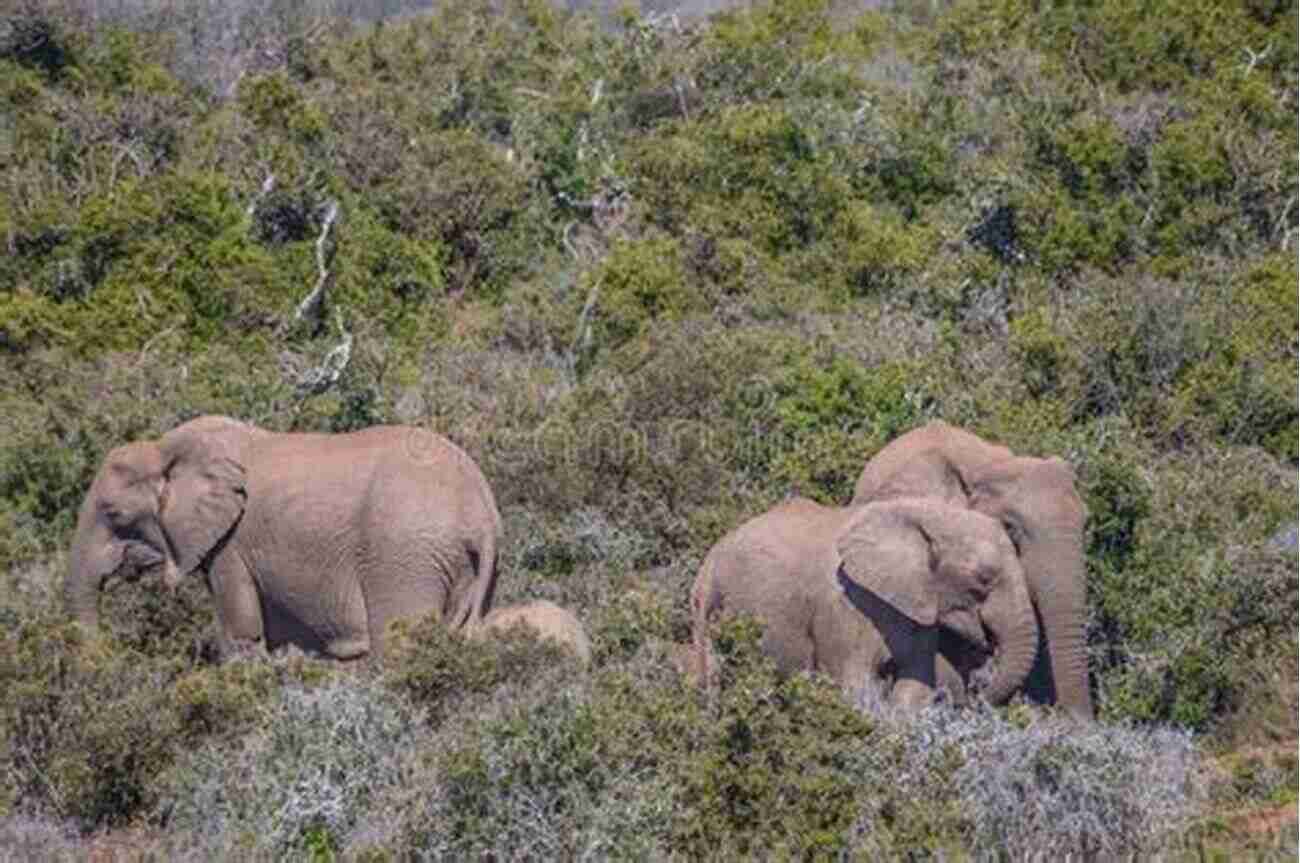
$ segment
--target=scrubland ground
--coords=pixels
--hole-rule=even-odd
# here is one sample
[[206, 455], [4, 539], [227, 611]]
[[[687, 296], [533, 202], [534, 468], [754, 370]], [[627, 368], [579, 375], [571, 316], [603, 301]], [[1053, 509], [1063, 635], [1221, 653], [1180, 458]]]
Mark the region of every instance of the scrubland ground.
[[[458, 3], [162, 3], [3, 0], [0, 11], [0, 857], [64, 859], [873, 859], [1294, 859], [1297, 849], [1297, 10], [1278, 0], [1065, 4], [1015, 2], [757, 3], [707, 18], [600, 6], [600, 18], [526, 0]], [[106, 638], [91, 641], [68, 625], [57, 603], [76, 508], [106, 450], [202, 413], [225, 413], [278, 429], [345, 431], [385, 421], [425, 425], [452, 437], [479, 461], [497, 494], [507, 528], [498, 603], [548, 598], [575, 610], [591, 629], [596, 659], [588, 672], [522, 636], [471, 645], [419, 620], [383, 664], [345, 671], [297, 655], [218, 667], [209, 662], [210, 608], [199, 583], [167, 598], [149, 578], [103, 596]], [[726, 530], [792, 492], [843, 504], [864, 461], [898, 433], [937, 416], [1029, 454], [1060, 454], [1075, 464], [1088, 507], [1089, 663], [1100, 724], [1079, 732], [1031, 704], [900, 719], [878, 704], [850, 705], [820, 679], [779, 680], [756, 651], [753, 622], [735, 621], [718, 632], [727, 685], [712, 698], [690, 690], [673, 667], [674, 646], [688, 641], [687, 591], [701, 557]], [[324, 302], [296, 312], [319, 283]]]

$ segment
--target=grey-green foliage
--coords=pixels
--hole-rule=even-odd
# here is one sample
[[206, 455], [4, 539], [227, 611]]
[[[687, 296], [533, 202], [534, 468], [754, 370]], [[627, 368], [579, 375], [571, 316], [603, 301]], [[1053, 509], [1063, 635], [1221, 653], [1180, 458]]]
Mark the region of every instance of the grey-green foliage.
[[577, 565], [598, 563], [610, 568], [631, 568], [653, 550], [651, 540], [633, 528], [615, 523], [600, 509], [582, 508], [568, 514], [557, 530], [549, 533], [521, 518], [516, 522], [520, 528], [516, 543], [516, 567], [529, 570], [569, 572]]
[[451, 733], [440, 736], [453, 754], [426, 795], [418, 814], [410, 823], [409, 843], [420, 860], [500, 859], [504, 860], [641, 859], [663, 856], [661, 825], [672, 816], [670, 794], [661, 776], [628, 763], [601, 758], [591, 688], [579, 682], [561, 688], [539, 687], [497, 701], [482, 719], [481, 729], [471, 729], [468, 740]]
[[876, 702], [866, 705], [881, 723], [881, 735], [862, 756], [861, 768], [872, 790], [857, 827], [860, 848], [897, 852], [923, 837], [895, 828], [892, 834], [881, 828], [895, 816], [900, 801], [928, 820], [949, 807], [967, 850], [998, 849], [1010, 859], [1110, 859], [1153, 853], [1169, 847], [1202, 811], [1207, 792], [1198, 772], [1198, 745], [1189, 731], [1100, 724], [1080, 726], [1068, 720], [1030, 715], [1009, 718], [981, 704], [958, 713], [945, 708], [929, 710], [917, 721]]
[[68, 862], [84, 859], [84, 852], [78, 841], [78, 832], [73, 824], [61, 824], [53, 820], [25, 815], [0, 816], [0, 862], [35, 860]]
[[974, 827], [973, 836], [976, 846], [1002, 846], [1015, 859], [1038, 852], [1061, 858], [1074, 854], [1120, 855], [1153, 852], [1183, 831], [1197, 814], [1200, 792], [1195, 783], [1197, 749], [1189, 733], [1166, 729], [1134, 730], [1121, 726], [1098, 726], [1085, 732], [1064, 724], [1036, 723], [1022, 729], [1003, 722], [990, 722], [987, 713], [974, 715], [958, 725], [956, 745], [964, 749], [968, 759], [956, 775], [956, 786]]
[[398, 19], [429, 9], [432, 0], [273, 0], [269, 2], [200, 0], [110, 0], [87, 5], [87, 12], [100, 27], [116, 26], [153, 34], [177, 34], [168, 63], [178, 76], [219, 96], [229, 95], [242, 73], [284, 65], [301, 73], [305, 53], [324, 28], [346, 22], [365, 23]]
[[677, 854], [724, 859], [751, 858], [761, 847], [770, 854], [847, 854], [856, 859], [898, 858], [918, 849], [981, 855], [995, 848], [1012, 859], [1148, 854], [1175, 848], [1182, 832], [1202, 813], [1207, 794], [1198, 772], [1199, 750], [1189, 732], [1102, 724], [1086, 726], [1021, 708], [1007, 715], [984, 706], [958, 712], [943, 708], [908, 716], [868, 696], [856, 714], [827, 682], [802, 678], [779, 682], [751, 640], [733, 645], [730, 629], [719, 645], [739, 651], [728, 661], [728, 683], [710, 707], [659, 666], [666, 658], [650, 647], [583, 680], [511, 681], [476, 706], [473, 725], [442, 724], [435, 733], [436, 779], [423, 789], [402, 828], [403, 844], [432, 859], [645, 859]]
[[339, 847], [389, 792], [410, 782], [416, 763], [415, 755], [423, 726], [422, 713], [407, 701], [371, 682], [361, 678], [332, 681], [315, 688], [288, 685], [265, 709], [257, 728], [230, 748], [211, 743], [183, 757], [162, 779], [165, 789], [161, 811], [176, 849], [189, 847], [200, 856], [210, 853], [282, 857], [320, 846]]

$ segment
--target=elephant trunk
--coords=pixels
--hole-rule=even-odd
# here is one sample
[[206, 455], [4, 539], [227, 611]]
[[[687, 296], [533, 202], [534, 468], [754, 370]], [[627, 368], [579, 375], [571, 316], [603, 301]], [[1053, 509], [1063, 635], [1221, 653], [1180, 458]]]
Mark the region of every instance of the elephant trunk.
[[85, 567], [74, 566], [64, 585], [64, 593], [65, 607], [70, 615], [86, 628], [92, 630], [98, 628], [98, 595], [103, 579], [89, 574]]
[[1030, 682], [1031, 686], [1043, 690], [1047, 700], [1079, 718], [1093, 719], [1094, 711], [1089, 688], [1086, 645], [1084, 635], [1086, 616], [1086, 584], [1081, 540], [1076, 531], [1059, 531], [1047, 542], [1039, 543], [1026, 550], [1022, 558], [1032, 598], [1041, 618], [1046, 649]]
[[102, 530], [95, 529], [92, 514], [83, 509], [71, 549], [69, 572], [63, 586], [65, 608], [69, 614], [85, 627], [92, 629], [98, 628], [98, 605], [99, 591], [106, 577], [116, 569], [112, 546]]
[[983, 622], [996, 639], [999, 647], [999, 658], [997, 671], [985, 695], [989, 702], [996, 705], [1004, 703], [1023, 686], [1034, 666], [1039, 640], [1039, 626], [1027, 587], [1021, 575], [1016, 572], [1016, 577], [1006, 579], [999, 591], [1002, 595], [996, 595], [980, 609]]

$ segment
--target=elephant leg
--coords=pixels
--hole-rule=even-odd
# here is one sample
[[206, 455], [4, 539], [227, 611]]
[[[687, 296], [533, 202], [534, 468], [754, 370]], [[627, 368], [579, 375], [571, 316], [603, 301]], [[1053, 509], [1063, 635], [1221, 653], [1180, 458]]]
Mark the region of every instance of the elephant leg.
[[907, 710], [918, 710], [931, 705], [935, 702], [935, 689], [914, 678], [899, 678], [895, 682], [890, 695], [891, 702]]
[[266, 650], [264, 624], [260, 598], [255, 582], [243, 561], [233, 550], [226, 550], [214, 559], [207, 575], [208, 586], [215, 602], [219, 650], [222, 660], [248, 654], [263, 654]]
[[772, 659], [780, 675], [791, 675], [803, 671], [814, 671], [816, 667], [814, 642], [807, 634], [785, 624], [780, 619], [764, 618], [765, 628], [760, 647], [761, 652]]
[[350, 613], [345, 616], [349, 624], [345, 631], [326, 641], [324, 649], [327, 654], [337, 660], [351, 660], [364, 657], [372, 652], [372, 640], [369, 634], [369, 620], [365, 610], [365, 604], [361, 597], [360, 589], [354, 586], [355, 599], [351, 604]]
[[974, 681], [981, 670], [986, 667], [990, 656], [988, 650], [945, 627], [940, 626], [938, 638], [939, 649], [936, 658], [936, 678], [938, 687], [947, 691], [950, 703], [959, 706], [970, 705]]
[[891, 689], [892, 664], [886, 656], [874, 655], [853, 645], [840, 662], [832, 659], [822, 661], [819, 667], [837, 681], [852, 703], [860, 708], [870, 700], [886, 700]]
[[348, 660], [357, 659], [365, 656], [371, 652], [371, 644], [369, 638], [363, 635], [356, 637], [348, 637], [332, 639], [326, 643], [325, 650], [332, 658], [340, 660]]
[[[274, 651], [285, 645], [295, 645], [307, 654], [339, 660], [353, 660], [364, 656], [371, 650], [366, 604], [355, 568], [350, 562], [341, 562], [324, 572], [311, 572], [302, 566], [295, 567], [285, 566], [272, 575], [260, 573], [262, 619], [266, 650]], [[304, 570], [310, 573], [310, 578], [300, 575]]]
[[[360, 575], [360, 585], [364, 596], [369, 652], [377, 660], [383, 653], [386, 627], [397, 619], [419, 617], [431, 612], [441, 615], [444, 619], [449, 612], [452, 598], [451, 581], [439, 563], [442, 557], [425, 554], [413, 555], [410, 549], [385, 548]], [[461, 574], [460, 578], [472, 578], [471, 574]], [[422, 562], [423, 568], [416, 567], [414, 561]]]
[[939, 645], [938, 628], [934, 626], [920, 626], [904, 618], [899, 614], [889, 619], [880, 619], [881, 630], [894, 672], [894, 680], [890, 695], [890, 702], [909, 710], [915, 710], [932, 704], [936, 696], [938, 649]]
[[962, 674], [944, 654], [940, 653], [936, 657], [936, 664], [935, 671], [937, 688], [944, 692], [949, 703], [959, 706], [964, 706], [968, 701], [966, 684]]

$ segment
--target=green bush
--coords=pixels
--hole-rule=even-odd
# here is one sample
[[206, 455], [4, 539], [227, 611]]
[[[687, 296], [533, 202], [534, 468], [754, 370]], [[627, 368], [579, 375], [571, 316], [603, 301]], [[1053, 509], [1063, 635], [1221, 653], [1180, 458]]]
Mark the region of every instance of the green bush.
[[1291, 382], [1297, 377], [1296, 329], [1300, 314], [1293, 286], [1298, 274], [1293, 256], [1273, 256], [1260, 261], [1236, 279], [1224, 300], [1233, 309], [1216, 341], [1216, 349], [1185, 375], [1176, 397], [1172, 422], [1179, 431], [1203, 434], [1237, 444], [1256, 444], [1294, 465], [1297, 460], [1297, 396]]
[[1149, 482], [1140, 476], [1141, 453], [1131, 452], [1126, 456], [1088, 459], [1081, 477], [1089, 512], [1089, 588], [1094, 611], [1090, 631], [1092, 666], [1099, 686], [1102, 716], [1174, 723], [1204, 731], [1239, 709], [1255, 684], [1241, 669], [1276, 651], [1278, 643], [1294, 645], [1296, 579], [1289, 554], [1269, 543], [1272, 534], [1294, 516], [1287, 492], [1282, 487], [1260, 494], [1260, 472], [1269, 473], [1269, 466], [1240, 455], [1223, 465], [1204, 460], [1193, 465], [1160, 465]]
[[602, 343], [614, 348], [642, 333], [646, 327], [668, 323], [694, 312], [702, 312], [706, 306], [685, 281], [678, 244], [670, 238], [650, 238], [638, 241], [616, 244], [598, 272], [593, 275], [593, 291], [597, 292], [596, 318], [599, 323]]
[[588, 621], [597, 665], [626, 661], [657, 645], [673, 645], [674, 649], [683, 648], [690, 640], [689, 610], [674, 600], [686, 591], [695, 573], [684, 568], [676, 577], [653, 581], [644, 578], [638, 583], [625, 581]]
[[954, 172], [951, 156], [936, 138], [909, 124], [887, 148], [883, 148], [876, 159], [866, 165], [857, 182], [867, 194], [878, 194], [897, 207], [907, 221], [915, 219], [924, 208], [938, 203], [956, 191]]
[[6, 31], [0, 41], [0, 59], [13, 62], [40, 72], [52, 80], [59, 80], [77, 65], [84, 47], [74, 28], [69, 26], [59, 13], [66, 14], [69, 10], [59, 6], [43, 10], [40, 5], [32, 2], [22, 2], [10, 9], [5, 18]]
[[837, 210], [848, 202], [848, 178], [832, 168], [833, 151], [819, 149], [811, 139], [812, 131], [780, 104], [758, 104], [725, 109], [715, 121], [666, 126], [662, 132], [633, 145], [632, 158], [637, 178], [636, 192], [644, 198], [652, 223], [671, 232], [691, 227], [717, 236], [750, 238], [772, 254], [790, 253], [830, 233]]
[[1043, 310], [1035, 308], [1017, 317], [1010, 325], [1010, 346], [1022, 370], [1023, 383], [1029, 394], [1036, 398], [1058, 394], [1065, 386], [1073, 358], [1068, 343], [1055, 329], [1052, 322]]
[[[440, 334], [445, 325], [440, 301], [447, 283], [444, 273], [447, 255], [440, 240], [415, 238], [385, 226], [381, 217], [359, 206], [345, 212], [334, 265], [335, 275], [332, 302], [338, 307], [348, 309], [353, 319], [369, 320], [382, 327], [382, 334], [410, 344]], [[310, 279], [303, 277], [304, 291]]]
[[174, 662], [154, 660], [86, 638], [75, 625], [52, 613], [27, 619], [18, 628], [5, 631], [0, 677], [5, 683], [0, 719], [4, 732], [4, 795], [7, 809], [52, 812], [86, 830], [99, 826], [124, 824], [155, 802], [155, 779], [170, 763], [179, 726], [177, 715], [169, 709], [166, 682], [174, 672]]
[[778, 681], [770, 663], [757, 649], [761, 630], [743, 622], [722, 630], [715, 641], [723, 686], [720, 696], [702, 716], [701, 745], [693, 753], [678, 756], [673, 768], [677, 778], [680, 813], [672, 826], [673, 844], [690, 856], [706, 856], [722, 851], [726, 856], [749, 857], [768, 848], [782, 855], [803, 857], [839, 854], [846, 849], [847, 830], [864, 786], [854, 776], [853, 750], [869, 740], [873, 725], [848, 705], [835, 687], [800, 676]]
[[365, 190], [381, 201], [384, 221], [399, 233], [426, 244], [435, 239], [446, 256], [440, 271], [448, 289], [460, 293], [472, 288], [497, 294], [527, 266], [526, 253], [517, 223], [524, 220], [526, 177], [482, 136], [463, 130], [451, 130], [434, 134], [422, 133], [417, 144], [407, 149], [395, 175], [375, 179], [375, 188]]
[[917, 385], [918, 371], [912, 365], [888, 364], [870, 369], [836, 355], [824, 364], [803, 361], [793, 365], [775, 387], [772, 410], [776, 419], [771, 471], [773, 478], [804, 494], [831, 505], [848, 503], [865, 459], [922, 418], [926, 396]]
[[324, 133], [324, 119], [317, 108], [309, 104], [284, 71], [278, 71], [269, 74], [243, 79], [239, 82], [238, 103], [241, 111], [260, 132], [275, 132], [308, 145], [316, 142]]
[[846, 209], [837, 220], [841, 250], [847, 256], [845, 263], [850, 289], [857, 293], [891, 290], [903, 286], [920, 271], [933, 249], [933, 241], [926, 231], [908, 227], [899, 219], [886, 212], [881, 212], [866, 204], [859, 203]]
[[537, 855], [564, 858], [589, 853], [638, 856], [654, 853], [657, 822], [662, 816], [663, 793], [643, 773], [602, 757], [601, 729], [589, 703], [573, 692], [571, 684], [544, 692], [517, 693], [515, 704], [488, 719], [439, 756], [438, 783], [408, 827], [405, 843], [436, 857]]
[[293, 679], [310, 680], [317, 676], [315, 670], [268, 663], [233, 662], [222, 665], [192, 668], [176, 678], [171, 689], [171, 704], [178, 717], [180, 729], [179, 743], [184, 747], [218, 745], [239, 739], [245, 733], [258, 725], [268, 704], [275, 699], [277, 686]]
[[132, 583], [110, 582], [101, 593], [99, 607], [101, 624], [119, 647], [162, 660], [184, 660], [196, 662], [211, 654], [214, 612], [208, 588], [201, 574], [187, 579], [173, 593], [163, 587], [161, 573], [151, 573]]
[[[732, 857], [771, 847], [795, 855], [825, 853], [844, 846], [842, 831], [850, 821], [857, 788], [837, 750], [843, 742], [856, 740], [870, 727], [829, 687], [807, 681], [778, 682], [757, 650], [757, 632], [750, 626], [722, 645], [730, 679], [720, 702], [709, 708], [684, 686], [661, 654], [648, 669], [618, 668], [587, 685], [538, 690], [481, 725], [441, 758], [445, 787], [436, 795], [416, 840], [458, 855], [492, 851], [509, 855], [536, 844], [563, 853], [602, 846], [614, 853], [665, 853]], [[542, 802], [558, 821], [538, 824], [528, 812]]]
[[274, 270], [270, 256], [249, 237], [245, 217], [226, 178], [215, 174], [174, 175], [158, 182], [160, 188], [129, 188], [88, 201], [82, 208], [79, 228], [74, 235], [85, 283], [96, 299], [78, 314], [79, 338], [73, 345], [84, 353], [136, 348], [159, 330], [182, 323], [198, 346], [215, 337], [229, 320], [240, 320], [284, 308], [300, 283], [290, 282]]
[[26, 428], [10, 429], [9, 445], [0, 457], [0, 492], [4, 501], [4, 510], [11, 521], [12, 530], [7, 532], [11, 546], [0, 559], [5, 565], [32, 559], [34, 553], [52, 551], [73, 527], [87, 478], [93, 470], [87, 463], [87, 454], [72, 446], [53, 446], [46, 430], [32, 424]]
[[462, 699], [488, 692], [509, 681], [524, 680], [556, 665], [567, 667], [575, 660], [570, 652], [550, 641], [539, 641], [529, 634], [513, 632], [479, 642], [468, 641], [462, 634], [451, 632], [437, 617], [431, 616], [414, 622], [404, 621], [394, 624], [394, 644], [386, 652], [384, 682], [392, 689], [423, 709], [433, 724], [442, 721], [460, 705]]

